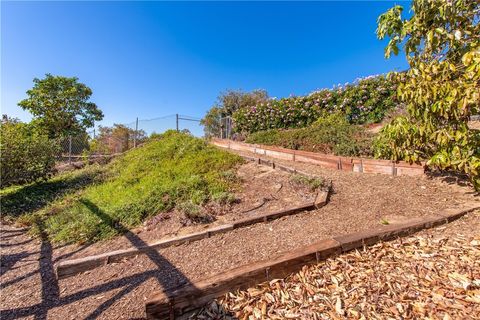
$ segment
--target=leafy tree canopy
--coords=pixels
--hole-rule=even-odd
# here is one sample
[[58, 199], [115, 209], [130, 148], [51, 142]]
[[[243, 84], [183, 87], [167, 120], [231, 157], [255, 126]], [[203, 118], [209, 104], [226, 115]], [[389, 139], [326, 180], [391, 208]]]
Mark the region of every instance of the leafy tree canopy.
[[34, 78], [34, 87], [26, 92], [28, 97], [17, 104], [24, 109], [29, 111], [34, 117], [34, 122], [47, 133], [50, 138], [54, 138], [70, 134], [74, 134], [85, 131], [85, 129], [93, 126], [95, 121], [103, 120], [103, 114], [96, 104], [89, 101], [93, 91], [89, 87], [82, 83], [78, 82], [78, 78], [72, 77], [54, 76], [48, 73], [44, 79]]
[[207, 113], [200, 123], [205, 126], [205, 132], [207, 136], [219, 136], [220, 134], [222, 124], [221, 119], [231, 115], [236, 111], [242, 108], [254, 106], [270, 100], [267, 91], [260, 89], [253, 90], [252, 92], [245, 92], [241, 90], [233, 90], [229, 89], [219, 95], [214, 105]]
[[115, 153], [124, 152], [134, 147], [134, 140], [136, 140], [137, 145], [142, 143], [146, 141], [147, 137], [145, 131], [141, 130], [136, 131], [122, 124], [115, 124], [111, 127], [100, 126], [98, 135], [93, 142], [93, 146], [91, 146], [91, 151], [95, 152], [104, 153]]
[[385, 52], [386, 58], [404, 48], [410, 68], [406, 73], [390, 75], [401, 79], [398, 89], [398, 97], [407, 104], [408, 116], [398, 118], [384, 128], [377, 142], [376, 156], [411, 161], [427, 160], [427, 165], [434, 168], [459, 171], [468, 174], [476, 188], [480, 188], [480, 140], [479, 131], [468, 128], [470, 116], [480, 111], [480, 2], [469, 0], [414, 0], [411, 7], [412, 15], [408, 20], [402, 17], [403, 7], [395, 6], [379, 17], [377, 34], [380, 39], [390, 38]]

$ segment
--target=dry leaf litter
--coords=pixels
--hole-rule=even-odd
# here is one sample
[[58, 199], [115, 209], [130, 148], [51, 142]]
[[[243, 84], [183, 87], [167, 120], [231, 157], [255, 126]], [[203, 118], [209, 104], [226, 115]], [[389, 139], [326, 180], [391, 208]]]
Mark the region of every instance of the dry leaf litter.
[[381, 243], [361, 251], [354, 251], [318, 264], [303, 267], [301, 271], [290, 276], [284, 280], [276, 279], [249, 289], [228, 294], [210, 304], [191, 318], [201, 319], [374, 319], [480, 319], [480, 233], [474, 239], [460, 236], [450, 238], [418, 236], [386, 243]]

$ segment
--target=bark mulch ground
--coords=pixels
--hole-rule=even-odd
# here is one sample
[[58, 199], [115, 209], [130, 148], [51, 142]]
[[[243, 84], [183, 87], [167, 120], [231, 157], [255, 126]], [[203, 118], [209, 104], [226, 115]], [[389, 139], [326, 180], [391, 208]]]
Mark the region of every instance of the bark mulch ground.
[[[154, 291], [172, 287], [208, 276], [244, 264], [265, 259], [282, 252], [297, 248], [328, 237], [362, 230], [376, 226], [386, 219], [390, 223], [396, 223], [408, 218], [434, 214], [444, 208], [460, 208], [465, 203], [477, 202], [471, 189], [464, 181], [449, 177], [395, 177], [352, 173], [322, 169], [315, 166], [284, 162], [288, 165], [333, 180], [334, 191], [328, 204], [320, 209], [237, 230], [191, 243], [169, 248], [130, 259], [120, 263], [109, 265], [60, 281], [55, 280], [54, 264], [61, 260], [88, 255], [129, 246], [142, 246], [149, 239], [146, 231], [129, 233], [119, 238], [91, 245], [54, 247], [45, 236], [42, 241], [29, 238], [25, 230], [2, 225], [1, 240], [2, 264], [0, 277], [1, 285], [1, 319], [27, 318], [72, 319], [84, 318], [121, 319], [140, 318], [144, 316], [144, 304]], [[346, 306], [347, 300], [340, 303]]]
[[276, 279], [245, 290], [227, 294], [191, 317], [199, 319], [398, 319], [480, 319], [480, 210], [447, 226], [443, 226], [430, 231], [425, 231], [408, 238], [375, 245], [371, 247], [345, 254], [311, 266], [306, 266], [299, 272], [291, 275], [285, 279]]

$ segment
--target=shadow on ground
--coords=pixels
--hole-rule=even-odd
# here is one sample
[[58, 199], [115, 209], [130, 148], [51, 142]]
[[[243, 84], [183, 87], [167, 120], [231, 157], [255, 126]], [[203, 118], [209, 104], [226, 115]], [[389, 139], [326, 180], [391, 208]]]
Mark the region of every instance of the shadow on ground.
[[[42, 221], [37, 221], [37, 226], [40, 231], [41, 244], [39, 252], [32, 253], [22, 252], [16, 256], [6, 257], [8, 262], [5, 271], [2, 266], [2, 272], [7, 272], [15, 263], [24, 257], [34, 254], [40, 253], [39, 269], [2, 284], [2, 288], [12, 285], [22, 280], [40, 273], [41, 281], [41, 302], [32, 306], [0, 310], [0, 319], [6, 320], [32, 316], [36, 319], [47, 319], [49, 310], [67, 305], [86, 298], [116, 289], [123, 288], [119, 292], [101, 304], [90, 314], [84, 315], [84, 319], [96, 319], [115, 302], [151, 278], [155, 279], [168, 295], [172, 288], [181, 285], [191, 284], [190, 280], [179, 270], [157, 251], [152, 249], [144, 253], [158, 268], [140, 273], [115, 279], [65, 296], [60, 296], [59, 285], [55, 274], [54, 263], [86, 248], [89, 245], [84, 245], [75, 251], [53, 259], [53, 247], [47, 235]], [[87, 200], [80, 201], [99, 217], [103, 222], [116, 230], [120, 234], [124, 234], [134, 247], [144, 247], [146, 243], [120, 223], [114, 220], [93, 203]], [[160, 276], [160, 270], [164, 273], [168, 273], [169, 277]]]
[[90, 170], [76, 174], [70, 177], [63, 179], [58, 178], [47, 181], [40, 182], [25, 186], [20, 187], [13, 191], [2, 196], [0, 200], [2, 211], [2, 215], [11, 218], [15, 218], [23, 214], [32, 213], [46, 206], [47, 204], [64, 195], [76, 191], [85, 187], [97, 180], [98, 173], [94, 170]]
[[[441, 171], [437, 170], [435, 171], [431, 171], [426, 173], [427, 177], [431, 179], [435, 179], [436, 178], [450, 185], [456, 185], [462, 187], [468, 187], [473, 189], [473, 186], [469, 179], [468, 175], [465, 174], [446, 171]], [[471, 193], [477, 193], [475, 192], [468, 192]]]

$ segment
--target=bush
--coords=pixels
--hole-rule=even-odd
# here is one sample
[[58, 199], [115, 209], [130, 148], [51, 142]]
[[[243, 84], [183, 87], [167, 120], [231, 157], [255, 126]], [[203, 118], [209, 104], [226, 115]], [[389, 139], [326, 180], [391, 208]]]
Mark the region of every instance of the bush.
[[254, 143], [279, 146], [291, 149], [327, 153], [332, 153], [336, 155], [349, 156], [371, 156], [370, 146], [371, 142], [371, 137], [362, 127], [349, 124], [343, 115], [336, 113], [320, 119], [310, 126], [305, 128], [284, 130], [274, 129], [253, 133], [248, 136], [246, 141], [250, 143]]
[[32, 124], [28, 124], [9, 119], [4, 119], [0, 125], [0, 147], [1, 145], [0, 167], [1, 174], [0, 185], [2, 188], [14, 184], [23, 184], [47, 178], [53, 174], [55, 165], [55, 158], [59, 151], [56, 143], [43, 134]]
[[475, 188], [480, 192], [480, 131], [469, 128], [468, 123], [472, 116], [480, 112], [480, 23], [480, 3], [476, 1], [461, 0], [457, 1], [428, 1], [416, 0], [411, 2], [411, 13], [406, 20], [403, 14], [403, 7], [396, 5], [379, 17], [377, 34], [380, 39], [390, 38], [385, 52], [388, 59], [392, 51], [395, 55], [403, 47], [410, 69], [402, 74], [392, 73], [392, 78], [396, 78], [399, 83], [398, 94], [401, 101], [406, 105], [408, 113], [405, 117], [399, 117], [383, 128], [377, 141], [375, 152], [377, 156], [412, 162], [426, 160], [426, 165], [433, 169], [448, 170], [467, 174]]
[[295, 185], [308, 187], [312, 192], [325, 186], [325, 181], [321, 178], [312, 177], [308, 177], [303, 175], [295, 174], [290, 177], [290, 181]]
[[264, 130], [286, 128], [301, 128], [309, 126], [327, 113], [342, 112], [350, 124], [364, 124], [380, 122], [388, 112], [397, 107], [396, 90], [396, 82], [383, 76], [371, 76], [363, 79], [359, 79], [353, 84], [348, 84], [330, 90], [326, 89], [314, 92], [307, 96], [284, 98], [278, 100], [274, 99], [252, 106], [240, 108], [233, 115], [235, 131], [251, 133]]

